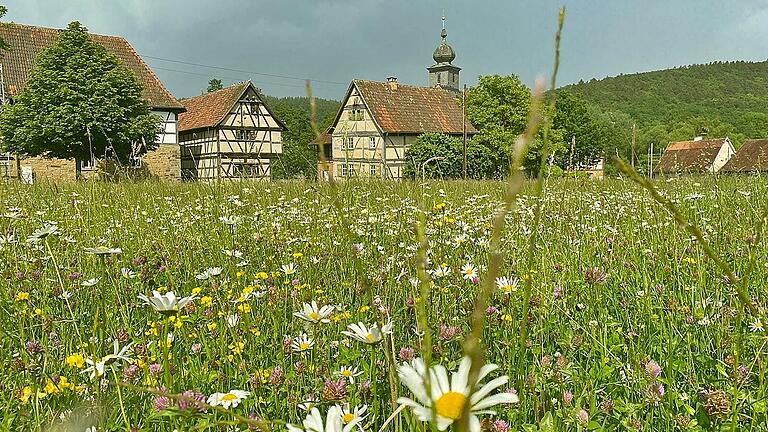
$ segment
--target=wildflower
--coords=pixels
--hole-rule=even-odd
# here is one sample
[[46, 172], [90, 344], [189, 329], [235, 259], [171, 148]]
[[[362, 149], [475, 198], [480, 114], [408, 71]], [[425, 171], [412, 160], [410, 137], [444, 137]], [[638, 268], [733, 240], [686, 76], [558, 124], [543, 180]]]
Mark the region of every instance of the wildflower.
[[451, 273], [451, 268], [445, 265], [441, 265], [430, 271], [430, 273], [433, 277], [440, 278], [447, 276]]
[[648, 399], [653, 403], [657, 403], [661, 400], [665, 393], [665, 389], [664, 385], [660, 382], [653, 382], [655, 383], [648, 384], [645, 389], [645, 393]]
[[645, 365], [645, 372], [648, 377], [652, 380], [656, 379], [660, 376], [661, 372], [661, 368], [654, 360], [649, 360]]
[[194, 277], [199, 280], [206, 280], [212, 277], [219, 276], [223, 271], [224, 270], [220, 267], [212, 267], [205, 270], [199, 274]]
[[129, 344], [120, 349], [118, 340], [114, 340], [114, 348], [113, 353], [106, 356], [98, 360], [90, 359], [86, 359], [85, 362], [90, 366], [80, 372], [82, 373], [89, 373], [90, 379], [103, 376], [107, 368], [112, 366], [117, 362], [121, 360], [129, 364], [131, 361], [127, 354], [133, 344]]
[[270, 371], [269, 379], [269, 383], [273, 386], [279, 386], [284, 381], [285, 374], [281, 366], [277, 366]]
[[580, 409], [576, 414], [576, 419], [579, 425], [583, 427], [586, 427], [589, 423], [589, 414], [586, 410], [582, 409]]
[[[480, 432], [481, 426], [477, 414], [495, 414], [490, 408], [499, 404], [517, 403], [519, 399], [516, 394], [504, 393], [490, 394], [497, 388], [507, 383], [508, 377], [504, 376], [494, 379], [478, 388], [468, 401], [470, 389], [475, 388], [490, 373], [499, 367], [493, 364], [484, 365], [480, 370], [476, 383], [468, 383], [471, 360], [466, 356], [462, 361], [457, 372], [453, 373], [450, 380], [445, 368], [440, 365], [434, 365], [428, 370], [423, 360], [418, 358], [409, 364], [404, 364], [398, 368], [398, 374], [402, 383], [412, 392], [416, 400], [400, 397], [397, 402], [412, 408], [415, 415], [422, 421], [436, 423], [438, 430], [445, 430], [462, 415], [465, 405], [469, 403], [469, 424], [471, 432]], [[430, 393], [427, 392], [425, 379], [428, 372], [430, 377]]]
[[280, 269], [286, 276], [295, 274], [298, 268], [295, 264], [291, 263], [281, 265]]
[[295, 352], [302, 352], [311, 349], [314, 345], [314, 341], [308, 337], [306, 333], [303, 333], [300, 337], [296, 338], [291, 345], [292, 350]]
[[38, 341], [33, 340], [26, 342], [26, 350], [31, 354], [38, 354], [42, 351], [42, 347]]
[[33, 232], [27, 239], [27, 243], [34, 243], [40, 240], [45, 238], [50, 235], [60, 235], [60, 233], [57, 226], [53, 224], [46, 224], [41, 228]]
[[348, 394], [347, 385], [343, 379], [335, 380], [329, 380], [331, 379], [325, 381], [323, 390], [322, 395], [322, 399], [330, 401], [337, 401], [342, 400], [346, 398]]
[[100, 279], [98, 278], [90, 278], [92, 279], [85, 280], [80, 283], [81, 286], [84, 287], [89, 287], [94, 286], [99, 283]]
[[414, 359], [415, 357], [415, 350], [412, 348], [408, 347], [404, 347], [400, 349], [399, 354], [399, 358], [404, 361], [409, 361]]
[[343, 365], [337, 373], [337, 375], [343, 378], [348, 379], [350, 383], [354, 383], [354, 378], [362, 374], [358, 369], [353, 367], [351, 368]]
[[219, 219], [221, 223], [225, 225], [232, 226], [236, 225], [240, 223], [242, 219], [240, 216], [221, 216]]
[[760, 319], [761, 318], [756, 318], [753, 322], [749, 324], [749, 327], [752, 332], [761, 332], [765, 330], [764, 325]]
[[[162, 395], [156, 395], [153, 404], [155, 410], [159, 412], [168, 409], [172, 404], [172, 400], [168, 396]], [[167, 391], [163, 386], [157, 390], [164, 392]]]
[[491, 430], [491, 432], [509, 432], [510, 428], [509, 424], [506, 421], [502, 420], [497, 420], [492, 423]]
[[457, 335], [461, 334], [461, 329], [456, 326], [448, 326], [444, 324], [441, 324], [439, 335], [439, 338], [444, 341], [448, 341], [454, 339]]
[[205, 395], [199, 392], [192, 390], [188, 390], [183, 392], [177, 403], [178, 408], [183, 411], [187, 410], [192, 411], [203, 412], [207, 411], [206, 407], [202, 404], [205, 402]]
[[342, 420], [344, 424], [348, 424], [354, 421], [359, 422], [365, 419], [368, 405], [356, 406], [352, 409], [347, 403], [343, 406], [338, 406], [342, 414]]
[[213, 301], [212, 297], [208, 296], [205, 296], [201, 298], [201, 304], [205, 307], [211, 307], [213, 302]]
[[65, 364], [70, 367], [78, 369], [81, 369], [85, 367], [85, 363], [84, 356], [80, 353], [76, 353], [68, 356], [65, 360]]
[[240, 403], [250, 395], [250, 392], [239, 390], [231, 390], [226, 393], [215, 393], [209, 396], [207, 400], [207, 403], [212, 406], [221, 406], [225, 409], [233, 408], [237, 407]]
[[306, 321], [315, 324], [322, 322], [323, 323], [329, 323], [330, 321], [328, 318], [334, 310], [334, 306], [325, 306], [319, 307], [315, 300], [311, 304], [304, 303], [301, 311], [293, 313], [293, 315]]
[[473, 280], [478, 277], [477, 269], [475, 266], [470, 263], [466, 263], [461, 269], [463, 277], [466, 280]]
[[166, 315], [176, 315], [182, 308], [195, 299], [194, 295], [189, 297], [177, 298], [174, 292], [170, 291], [162, 296], [158, 291], [154, 290], [151, 299], [142, 294], [137, 297], [142, 300], [147, 304], [151, 306], [160, 313]]
[[343, 412], [341, 408], [337, 406], [331, 406], [328, 410], [325, 420], [317, 408], [313, 407], [302, 423], [303, 428], [294, 425], [288, 424], [286, 426], [289, 432], [350, 432], [363, 419], [354, 419], [345, 425], [343, 421]]
[[392, 322], [387, 323], [381, 328], [378, 327], [378, 323], [375, 323], [369, 328], [361, 322], [356, 324], [350, 324], [348, 327], [349, 331], [342, 331], [341, 333], [351, 338], [367, 344], [376, 344], [382, 341], [385, 334], [392, 334]]
[[100, 256], [113, 255], [118, 255], [122, 254], [122, 250], [119, 248], [111, 248], [101, 245], [96, 247], [90, 248], [84, 248], [84, 251], [88, 254], [96, 255]]
[[16, 295], [15, 297], [16, 301], [22, 302], [23, 301], [29, 301], [30, 297], [30, 296], [29, 292], [23, 291], [19, 291]]
[[496, 278], [496, 285], [499, 290], [506, 294], [510, 294], [518, 289], [519, 280], [516, 278], [502, 277]]

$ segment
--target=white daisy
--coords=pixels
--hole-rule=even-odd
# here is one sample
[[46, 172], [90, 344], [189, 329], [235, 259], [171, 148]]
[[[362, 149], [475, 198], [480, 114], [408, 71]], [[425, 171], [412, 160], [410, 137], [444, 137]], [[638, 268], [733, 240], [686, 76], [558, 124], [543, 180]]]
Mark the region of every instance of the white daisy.
[[85, 280], [80, 283], [81, 286], [84, 287], [89, 287], [94, 286], [98, 283], [100, 279], [98, 278], [90, 278], [92, 279]]
[[338, 376], [349, 380], [350, 384], [354, 382], [354, 378], [362, 374], [363, 373], [356, 368], [352, 367], [342, 366], [337, 373]]
[[509, 294], [513, 292], [517, 291], [519, 282], [518, 278], [501, 277], [496, 278], [496, 285], [499, 290], [506, 294]]
[[474, 265], [470, 263], [466, 263], [461, 269], [463, 277], [466, 280], [470, 280], [470, 281], [478, 277], [477, 269]]
[[351, 338], [367, 344], [376, 344], [382, 341], [385, 334], [391, 334], [393, 325], [391, 321], [383, 326], [384, 327], [379, 328], [378, 323], [374, 323], [369, 329], [364, 323], [360, 322], [356, 324], [350, 324], [347, 331], [340, 332]]
[[295, 274], [298, 268], [297, 265], [296, 265], [292, 263], [288, 263], [290, 264], [285, 264], [281, 266], [280, 270], [287, 276], [290, 275]]
[[341, 408], [337, 406], [331, 406], [328, 411], [325, 422], [318, 408], [312, 408], [310, 412], [302, 422], [302, 427], [286, 424], [286, 426], [289, 432], [350, 432], [359, 423], [361, 419], [354, 419], [344, 425], [343, 417], [343, 413]]
[[302, 335], [294, 339], [291, 345], [292, 350], [295, 352], [301, 352], [306, 351], [310, 349], [314, 346], [314, 341], [308, 337], [306, 333], [303, 333]]
[[752, 332], [761, 332], [765, 330], [764, 325], [760, 319], [761, 318], [756, 318], [753, 322], [749, 324], [749, 327]]
[[162, 314], [172, 315], [178, 313], [187, 304], [197, 298], [194, 295], [189, 297], [177, 298], [174, 292], [170, 291], [163, 295], [162, 295], [157, 291], [153, 291], [153, 296], [150, 298], [142, 294], [137, 297], [142, 300], [147, 304], [153, 307], [154, 309]]
[[[498, 377], [481, 386], [480, 382], [499, 366], [487, 364], [480, 369], [477, 381], [471, 385], [468, 381], [471, 360], [466, 356], [462, 361], [457, 372], [453, 373], [450, 379], [445, 368], [440, 365], [434, 365], [428, 371], [422, 359], [417, 358], [410, 364], [404, 364], [398, 368], [398, 374], [402, 383], [411, 391], [416, 400], [403, 397], [398, 399], [397, 403], [411, 407], [416, 417], [425, 422], [434, 422], [440, 431], [445, 430], [461, 417], [472, 386], [476, 388], [469, 399], [469, 423], [471, 432], [480, 432], [481, 426], [477, 415], [485, 414], [495, 415], [494, 411], [488, 409], [499, 404], [520, 402], [518, 396], [512, 393], [498, 393], [491, 395], [494, 390], [508, 382], [508, 376]], [[425, 381], [428, 372], [430, 392], [428, 393]]]
[[301, 311], [293, 313], [295, 316], [313, 324], [321, 323], [329, 323], [330, 321], [328, 318], [334, 309], [333, 306], [325, 306], [319, 307], [315, 300], [310, 303], [304, 303]]
[[237, 407], [240, 403], [250, 395], [250, 392], [241, 390], [231, 390], [226, 393], [215, 393], [209, 396], [207, 400], [207, 403], [212, 406], [221, 406], [225, 409], [233, 408]]

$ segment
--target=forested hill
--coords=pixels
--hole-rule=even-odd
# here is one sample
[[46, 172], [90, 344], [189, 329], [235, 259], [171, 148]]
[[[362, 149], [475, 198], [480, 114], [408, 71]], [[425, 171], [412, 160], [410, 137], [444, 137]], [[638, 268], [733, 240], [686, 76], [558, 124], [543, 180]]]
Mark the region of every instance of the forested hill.
[[733, 126], [734, 130], [748, 137], [764, 135], [768, 126], [768, 62], [754, 62], [736, 61], [687, 66], [659, 71], [624, 75], [570, 85], [564, 88], [581, 95], [589, 102], [605, 112], [615, 112], [626, 113], [641, 126], [660, 124], [670, 125], [694, 118], [702, 118], [715, 123], [726, 123]]

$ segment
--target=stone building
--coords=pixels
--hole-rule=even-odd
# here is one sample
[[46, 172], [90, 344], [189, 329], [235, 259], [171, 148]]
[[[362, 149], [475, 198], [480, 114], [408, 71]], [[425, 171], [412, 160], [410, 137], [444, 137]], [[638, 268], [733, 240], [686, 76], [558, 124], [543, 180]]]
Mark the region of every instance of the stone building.
[[[132, 168], [137, 175], [169, 180], [179, 180], [181, 174], [180, 163], [181, 159], [176, 126], [179, 113], [184, 112], [184, 107], [165, 87], [160, 80], [124, 38], [92, 34], [91, 38], [119, 59], [123, 65], [133, 72], [143, 87], [143, 97], [150, 106], [153, 113], [162, 119], [163, 132], [157, 136], [158, 148], [132, 161]], [[22, 91], [29, 73], [34, 66], [38, 55], [57, 40], [62, 30], [57, 29], [10, 23], [4, 23], [0, 28], [0, 36], [9, 46], [9, 50], [0, 55], [0, 88], [2, 103], [13, 103], [14, 97]], [[66, 181], [75, 179], [75, 161], [40, 157], [26, 158], [0, 152], [0, 178], [18, 178], [26, 182], [39, 180], [50, 181]], [[94, 175], [102, 161], [82, 161], [83, 176], [87, 178]]]
[[276, 117], [263, 101], [252, 83], [248, 81], [220, 90], [181, 101], [187, 110], [179, 118], [179, 133], [182, 157], [182, 175], [185, 180], [250, 179], [270, 179], [272, 163], [282, 152], [282, 134], [286, 129], [284, 123]]
[[359, 80], [352, 81], [342, 101], [341, 107], [329, 129], [311, 144], [322, 146], [327, 162], [325, 170], [322, 163], [318, 163], [318, 179], [357, 177], [402, 179], [405, 162], [405, 152], [418, 136], [425, 133], [440, 133], [457, 137], [463, 136], [464, 132], [470, 137], [479, 133], [466, 118], [459, 103], [459, 68], [451, 64], [455, 57], [455, 52], [446, 41], [447, 34], [443, 25], [440, 44], [433, 54], [435, 64], [428, 68], [430, 87], [419, 87], [398, 83], [396, 77], [389, 77], [386, 82]]

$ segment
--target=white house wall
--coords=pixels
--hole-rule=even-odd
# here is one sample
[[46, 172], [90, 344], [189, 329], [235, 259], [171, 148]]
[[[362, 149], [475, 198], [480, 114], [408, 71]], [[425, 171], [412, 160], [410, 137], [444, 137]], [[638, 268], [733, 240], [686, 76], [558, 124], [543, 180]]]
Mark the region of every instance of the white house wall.
[[735, 154], [735, 150], [730, 141], [731, 140], [726, 140], [721, 147], [714, 161], [710, 171], [715, 173], [719, 171], [728, 161]]
[[161, 125], [162, 133], [157, 135], [156, 142], [160, 144], [178, 144], [177, 123], [178, 118], [176, 112], [154, 110], [150, 113], [160, 118], [162, 122]]

